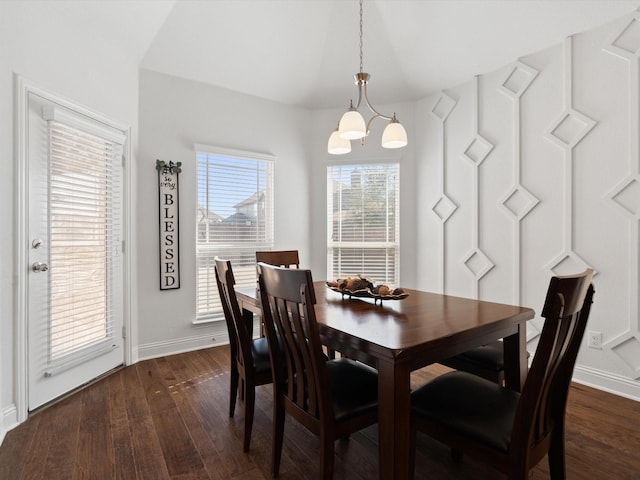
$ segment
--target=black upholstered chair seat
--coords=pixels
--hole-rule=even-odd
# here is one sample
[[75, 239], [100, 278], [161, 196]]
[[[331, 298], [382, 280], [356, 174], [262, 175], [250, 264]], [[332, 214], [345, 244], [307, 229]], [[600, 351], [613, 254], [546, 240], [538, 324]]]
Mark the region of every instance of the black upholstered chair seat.
[[268, 343], [266, 337], [260, 337], [252, 340], [251, 345], [251, 351], [254, 362], [254, 365], [256, 372], [267, 372], [271, 370], [270, 359], [269, 354]]
[[412, 406], [412, 414], [420, 416], [443, 426], [446, 430], [467, 438], [472, 438], [485, 445], [505, 453], [508, 451], [518, 401], [520, 394], [472, 374], [457, 371], [445, 374], [424, 385], [413, 392], [411, 396]]
[[503, 344], [500, 340], [470, 350], [456, 356], [455, 358], [462, 359], [470, 363], [497, 371], [504, 370], [504, 365]]
[[376, 371], [370, 367], [345, 358], [335, 359], [326, 363], [328, 376], [332, 397], [335, 420], [339, 422], [350, 418], [359, 416], [369, 410], [377, 409], [378, 376]]

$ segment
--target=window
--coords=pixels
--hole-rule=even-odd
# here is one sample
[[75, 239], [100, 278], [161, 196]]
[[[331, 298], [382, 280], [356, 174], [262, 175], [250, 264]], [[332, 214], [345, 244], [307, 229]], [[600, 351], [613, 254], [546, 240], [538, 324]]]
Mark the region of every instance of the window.
[[361, 274], [371, 279], [376, 283], [397, 286], [399, 278], [398, 266], [399, 262], [399, 163], [391, 164], [341, 165], [329, 166], [327, 170], [328, 254], [328, 278], [336, 279]]
[[265, 155], [225, 150], [196, 145], [197, 157], [197, 198], [196, 227], [197, 295], [196, 321], [223, 320], [223, 314], [215, 278], [215, 256], [231, 261], [237, 286], [253, 286], [257, 282], [255, 255], [256, 250], [268, 250], [273, 248], [273, 158]]

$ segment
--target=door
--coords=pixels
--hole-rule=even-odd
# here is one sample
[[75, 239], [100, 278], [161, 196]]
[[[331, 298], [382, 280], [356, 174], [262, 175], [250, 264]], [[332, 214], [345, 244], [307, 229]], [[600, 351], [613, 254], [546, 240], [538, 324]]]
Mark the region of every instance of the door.
[[28, 172], [28, 246], [27, 264], [28, 410], [32, 410], [86, 383], [123, 363], [124, 355], [122, 326], [123, 322], [122, 186], [124, 133], [92, 118], [30, 92], [28, 96], [27, 154]]

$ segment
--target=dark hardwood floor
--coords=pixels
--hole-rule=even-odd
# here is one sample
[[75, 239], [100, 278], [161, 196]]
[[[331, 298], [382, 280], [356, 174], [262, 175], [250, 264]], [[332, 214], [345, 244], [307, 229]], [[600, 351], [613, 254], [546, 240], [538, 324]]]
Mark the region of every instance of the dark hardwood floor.
[[[227, 347], [218, 347], [141, 362], [120, 370], [53, 405], [34, 414], [27, 421], [8, 433], [0, 449], [0, 479], [92, 480], [233, 479], [270, 479], [271, 419], [271, 385], [258, 387], [251, 449], [247, 455], [242, 452], [242, 408], [237, 408], [235, 419], [228, 419], [229, 381], [228, 377], [229, 351]], [[571, 388], [567, 413], [566, 463], [568, 480], [640, 479], [640, 403], [575, 384]], [[416, 479], [460, 480], [501, 479], [502, 475], [465, 458], [461, 464], [451, 463], [448, 449], [421, 434], [416, 469]], [[377, 430], [375, 426], [336, 444], [336, 480], [378, 479]], [[284, 480], [316, 479], [318, 474], [318, 440], [303, 428], [287, 420], [280, 478]], [[413, 373], [412, 384], [417, 385], [448, 369], [435, 365]], [[547, 465], [543, 460], [532, 472], [531, 480], [549, 479]]]

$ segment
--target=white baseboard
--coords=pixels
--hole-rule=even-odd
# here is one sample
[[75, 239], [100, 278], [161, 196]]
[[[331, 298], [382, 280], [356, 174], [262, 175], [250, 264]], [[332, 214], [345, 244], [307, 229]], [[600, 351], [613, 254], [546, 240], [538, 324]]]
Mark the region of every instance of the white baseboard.
[[18, 425], [17, 416], [17, 409], [15, 405], [12, 405], [3, 409], [2, 410], [2, 417], [0, 420], [0, 446], [4, 439], [7, 432], [12, 429]]
[[188, 337], [175, 340], [149, 343], [139, 345], [137, 349], [137, 356], [139, 361], [170, 355], [187, 352], [209, 347], [227, 344], [229, 343], [226, 325], [222, 322], [220, 331], [210, 332], [204, 335]]
[[591, 387], [640, 402], [640, 382], [635, 380], [608, 372], [584, 366], [576, 365], [574, 370], [573, 381]]

